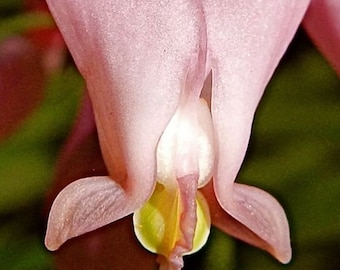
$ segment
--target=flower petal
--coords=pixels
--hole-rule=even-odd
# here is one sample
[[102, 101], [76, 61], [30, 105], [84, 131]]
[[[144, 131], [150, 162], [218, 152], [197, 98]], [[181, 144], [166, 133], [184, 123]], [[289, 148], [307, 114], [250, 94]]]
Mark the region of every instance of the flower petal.
[[[179, 239], [171, 253], [169, 259], [171, 264], [183, 267], [182, 262], [183, 264], [182, 256], [188, 254], [195, 252], [204, 246], [210, 233], [210, 213], [206, 204], [205, 203], [204, 198], [200, 197], [199, 202], [197, 194], [198, 175], [187, 175], [178, 179], [177, 178], [179, 188], [182, 211], [180, 219], [179, 228], [181, 237]], [[203, 235], [199, 235], [199, 228], [198, 224], [203, 221], [197, 218], [204, 218], [203, 227], [204, 225]], [[197, 246], [194, 246], [197, 242], [201, 245]], [[201, 216], [199, 212], [203, 212]], [[202, 238], [198, 240], [196, 237]], [[198, 207], [200, 208], [198, 212]]]
[[333, 64], [336, 71], [340, 75], [340, 7], [340, 1], [336, 0], [312, 0], [305, 17], [303, 23], [305, 28], [310, 36], [321, 51], [329, 61]]
[[199, 188], [203, 186], [211, 179], [214, 162], [214, 149], [212, 121], [210, 111], [208, 106], [204, 99], [194, 98], [190, 100], [186, 100], [181, 103], [165, 129], [161, 137], [157, 146], [157, 181], [165, 185], [170, 185], [177, 186], [177, 179], [186, 175], [195, 174], [199, 174], [198, 185]]
[[45, 241], [47, 248], [51, 250], [56, 250], [62, 244], [69, 239], [96, 229], [112, 222], [112, 218], [118, 219], [124, 217], [127, 212], [133, 212], [135, 205], [134, 198], [128, 197], [122, 188], [108, 177], [90, 177], [81, 179], [71, 183], [59, 193], [53, 204], [50, 212]]
[[258, 188], [235, 183], [233, 190], [233, 198], [234, 200], [232, 206], [227, 210], [231, 215], [247, 227], [266, 242], [268, 243], [272, 250], [269, 251], [279, 260], [283, 263], [288, 263], [291, 258], [291, 253], [289, 229], [288, 222], [284, 211], [280, 204], [269, 194]]
[[[156, 146], [161, 134], [175, 111], [181, 94], [187, 89], [183, 82], [197, 75], [194, 67], [202, 60], [199, 55], [202, 50], [200, 30], [203, 16], [198, 16], [201, 12], [200, 8], [184, 0], [171, 1], [166, 4], [161, 1], [117, 1], [111, 0], [103, 1], [81, 0], [48, 0], [49, 6], [79, 69], [85, 78], [94, 109], [102, 150], [106, 164], [111, 176], [115, 175], [116, 170], [126, 169], [113, 178], [130, 194], [134, 194], [137, 205], [141, 206], [149, 197], [154, 187], [156, 158], [155, 153]], [[204, 77], [196, 81], [203, 84]], [[194, 74], [188, 74], [188, 70]]]
[[[148, 252], [140, 246], [133, 233], [132, 216], [128, 216], [120, 220], [80, 237], [74, 238], [61, 248], [58, 252], [53, 254], [57, 269], [69, 270], [80, 269], [84, 270], [97, 269], [99, 264], [102, 269], [139, 269], [144, 270], [156, 268], [156, 259], [154, 255]], [[58, 163], [56, 169], [56, 176], [52, 188], [48, 194], [46, 212], [48, 213], [51, 207], [53, 201], [59, 192], [68, 184], [77, 179], [89, 176], [98, 175], [108, 175], [101, 155], [93, 117], [89, 99], [84, 97], [83, 103], [74, 128], [67, 141], [66, 145], [58, 159]]]
[[204, 194], [208, 200], [213, 224], [225, 232], [237, 238], [250, 244], [268, 251], [282, 263], [288, 263], [291, 258], [291, 252], [289, 230], [287, 219], [283, 209], [277, 201], [269, 194], [257, 188], [235, 183], [233, 191], [234, 199], [233, 203], [227, 213], [220, 207], [214, 195], [212, 186], [210, 185], [204, 188]]
[[198, 175], [186, 175], [181, 178], [177, 179], [178, 183], [179, 195], [179, 199], [181, 211], [178, 227], [178, 239], [175, 244], [173, 248], [167, 258], [160, 256], [158, 258], [158, 262], [161, 264], [160, 267], [161, 270], [173, 269], [176, 270], [182, 269], [184, 263], [183, 260], [183, 256], [191, 251], [193, 247], [194, 238], [197, 221], [197, 206], [196, 199], [197, 189]]
[[[239, 170], [245, 154], [248, 143], [255, 110], [266, 86], [277, 65], [293, 36], [301, 20], [309, 2], [308, 0], [253, 1], [242, 0], [238, 1], [219, 1], [219, 5], [213, 4], [217, 1], [206, 1], [204, 6], [207, 22], [209, 55], [212, 66], [212, 113], [218, 153], [216, 171], [214, 178], [215, 190], [219, 201], [224, 209], [228, 210], [228, 202], [231, 198], [233, 183]], [[225, 34], [220, 34], [222, 29]]]

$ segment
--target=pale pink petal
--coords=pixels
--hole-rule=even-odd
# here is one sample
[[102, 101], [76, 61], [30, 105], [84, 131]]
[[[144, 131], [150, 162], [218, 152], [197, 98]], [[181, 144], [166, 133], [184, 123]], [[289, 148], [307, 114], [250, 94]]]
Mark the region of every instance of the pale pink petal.
[[[273, 198], [267, 194], [257, 189], [233, 184], [245, 155], [248, 143], [255, 110], [266, 86], [286, 48], [293, 37], [308, 5], [308, 0], [253, 1], [241, 0], [239, 1], [219, 1], [219, 5], [214, 1], [206, 1], [204, 7], [207, 22], [208, 58], [212, 68], [212, 112], [217, 149], [216, 168], [214, 176], [214, 188], [217, 199], [224, 210], [275, 248], [276, 256], [283, 261], [289, 260], [289, 232], [286, 228], [287, 222], [283, 211]], [[247, 201], [256, 211], [247, 211]], [[285, 221], [281, 228], [278, 223]], [[265, 199], [262, 203], [259, 198]]]
[[224, 208], [228, 211], [228, 204], [233, 200], [232, 191], [233, 183], [243, 161], [248, 143], [255, 110], [266, 86], [277, 65], [293, 36], [303, 16], [309, 2], [308, 0], [253, 1], [241, 0], [237, 1], [217, 1], [205, 1], [204, 7], [207, 21], [209, 57], [212, 67], [212, 113], [218, 153], [217, 157], [216, 172], [214, 176], [215, 191], [218, 199]]
[[129, 212], [133, 212], [135, 205], [134, 198], [128, 197], [122, 188], [108, 177], [103, 176], [101, 177], [90, 177], [81, 179], [71, 183], [59, 193], [53, 204], [50, 212], [45, 241], [46, 246], [51, 250], [56, 250], [62, 244], [69, 239], [99, 228], [112, 222], [112, 216], [116, 219], [124, 217]]
[[196, 208], [197, 207], [196, 200], [198, 177], [198, 175], [187, 175], [183, 177], [178, 179], [177, 178], [180, 195], [180, 199], [182, 210], [179, 226], [179, 230], [180, 238], [171, 252], [168, 258], [165, 258], [161, 255], [159, 255], [158, 260], [160, 264], [160, 270], [165, 270], [174, 269], [172, 270], [182, 269], [183, 265], [183, 255], [191, 251], [193, 246], [193, 242], [196, 225], [197, 221]]
[[[248, 143], [255, 110], [265, 88], [280, 59], [292, 38], [303, 16], [309, 1], [247, 1], [227, 1], [217, 7], [209, 0], [206, 6], [208, 29], [208, 41], [209, 55], [212, 66], [212, 110], [218, 153], [216, 171], [214, 178], [214, 187], [217, 198], [223, 209], [269, 244], [271, 248], [275, 248], [275, 254], [281, 261], [285, 262], [290, 259], [289, 233], [285, 216], [283, 211], [273, 198], [257, 189], [233, 184], [244, 157]], [[256, 211], [247, 211], [247, 199]], [[220, 34], [219, 29], [224, 29], [225, 35]], [[285, 221], [281, 228], [279, 225], [280, 221]], [[265, 199], [261, 204], [260, 198]]]
[[[128, 216], [83, 236], [74, 238], [65, 245], [58, 252], [53, 254], [56, 265], [56, 269], [69, 270], [80, 269], [85, 270], [96, 269], [99, 265], [103, 269], [137, 269], [144, 270], [155, 269], [156, 265], [156, 258], [153, 254], [146, 251], [137, 241], [133, 232], [132, 217]], [[102, 159], [96, 134], [96, 130], [94, 126], [91, 108], [88, 98], [85, 98], [73, 130], [68, 139], [66, 145], [58, 159], [58, 163], [56, 169], [56, 175], [52, 188], [48, 194], [46, 212], [48, 213], [51, 207], [53, 201], [59, 192], [68, 184], [77, 179], [89, 176], [98, 175], [108, 175]]]
[[[140, 206], [149, 196], [153, 189], [155, 177], [155, 149], [162, 132], [174, 112], [185, 87], [186, 78], [191, 83], [196, 74], [187, 74], [188, 70], [193, 73], [202, 71], [194, 69], [200, 59], [199, 53], [203, 50], [199, 44], [202, 38], [199, 32], [203, 16], [196, 16], [203, 11], [188, 1], [172, 1], [165, 3], [161, 1], [117, 1], [111, 0], [103, 1], [81, 0], [48, 0], [49, 6], [79, 69], [85, 78], [92, 102], [99, 134], [101, 146], [105, 161], [111, 176], [117, 175], [116, 170], [126, 169], [113, 178], [131, 195], [135, 196], [136, 207]], [[197, 83], [202, 85], [204, 79], [200, 78]]]
[[289, 228], [286, 216], [280, 204], [269, 194], [257, 188], [235, 183], [233, 191], [234, 197], [234, 201], [227, 214], [220, 206], [214, 195], [212, 186], [210, 185], [204, 188], [204, 194], [208, 200], [213, 224], [225, 232], [237, 238], [250, 244], [266, 250], [283, 263], [289, 262], [291, 258], [291, 251], [289, 233]]
[[316, 45], [325, 56], [333, 65], [338, 74], [340, 75], [340, 7], [340, 1], [336, 0], [312, 0], [304, 19], [303, 24], [308, 33], [315, 43]]
[[289, 229], [288, 222], [284, 211], [280, 204], [269, 194], [262, 190], [254, 187], [235, 183], [233, 189], [233, 196], [234, 200], [232, 205], [227, 211], [236, 219], [246, 226], [263, 240], [268, 243], [271, 248], [270, 252], [279, 260], [284, 263], [290, 262], [291, 256], [291, 251]]

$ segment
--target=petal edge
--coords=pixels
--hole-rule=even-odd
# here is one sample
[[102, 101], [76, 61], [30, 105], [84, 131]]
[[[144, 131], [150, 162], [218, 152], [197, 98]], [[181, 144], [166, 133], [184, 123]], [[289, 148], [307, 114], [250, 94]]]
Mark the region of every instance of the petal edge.
[[52, 251], [56, 250], [67, 240], [106, 225], [131, 213], [138, 207], [134, 201], [133, 197], [128, 196], [122, 188], [110, 178], [104, 176], [102, 177], [91, 177], [83, 178], [71, 183], [60, 192], [53, 204], [50, 212], [45, 240], [45, 244], [48, 249]]

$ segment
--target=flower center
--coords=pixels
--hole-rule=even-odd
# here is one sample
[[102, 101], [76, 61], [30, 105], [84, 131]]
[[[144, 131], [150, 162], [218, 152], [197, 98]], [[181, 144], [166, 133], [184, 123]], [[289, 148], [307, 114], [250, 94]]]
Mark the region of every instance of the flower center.
[[213, 133], [211, 116], [207, 103], [202, 98], [193, 101], [182, 103], [177, 110], [170, 121], [160, 139], [157, 149], [157, 183], [154, 193], [146, 204], [140, 209], [135, 211], [133, 219], [136, 236], [144, 247], [150, 251], [159, 254], [170, 264], [182, 265], [182, 256], [196, 252], [206, 243], [210, 230], [210, 216], [209, 209], [204, 197], [196, 189], [208, 183], [212, 175], [214, 156]]

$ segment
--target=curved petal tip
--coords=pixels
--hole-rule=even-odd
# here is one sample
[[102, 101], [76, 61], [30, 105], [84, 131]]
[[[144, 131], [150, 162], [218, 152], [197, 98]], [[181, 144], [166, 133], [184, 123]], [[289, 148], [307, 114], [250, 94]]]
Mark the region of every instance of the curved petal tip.
[[266, 192], [258, 188], [235, 183], [233, 189], [234, 203], [232, 207], [228, 209], [231, 215], [245, 225], [269, 245], [268, 251], [282, 263], [287, 263], [291, 260], [292, 254], [290, 242], [290, 233], [287, 218], [283, 209], [276, 199]]
[[230, 195], [215, 193], [218, 199], [219, 204], [214, 197], [212, 189], [205, 189], [204, 195], [208, 197], [211, 208], [213, 223], [219, 228], [229, 234], [250, 244], [265, 250], [271, 254], [282, 263], [286, 264], [291, 260], [292, 252], [290, 242], [290, 233], [287, 218], [283, 209], [276, 199], [266, 192], [258, 188], [236, 183], [234, 183], [232, 190], [232, 200], [224, 197], [230, 197]]
[[49, 216], [45, 240], [45, 244], [48, 249], [52, 251], [56, 250], [65, 242], [69, 239], [80, 235], [106, 225], [131, 213], [138, 207], [133, 196], [128, 196], [126, 192], [116, 183], [108, 177], [90, 177], [81, 179], [74, 182], [69, 185], [61, 191], [53, 203]]

